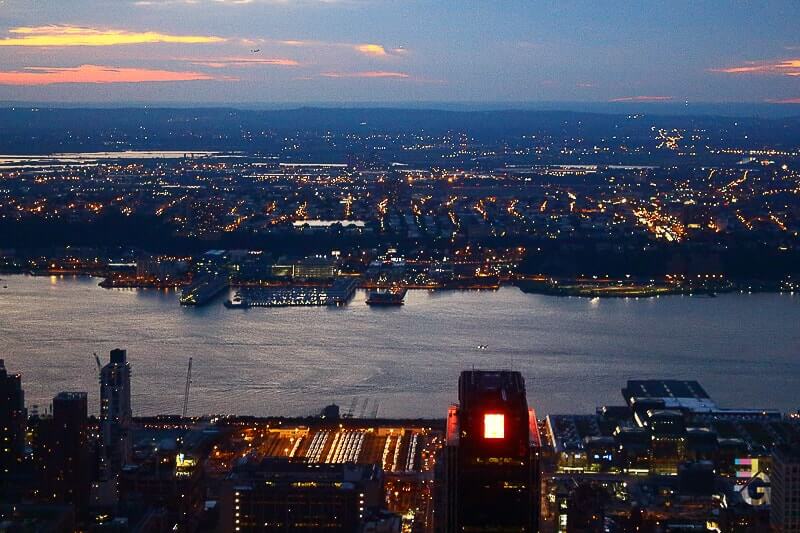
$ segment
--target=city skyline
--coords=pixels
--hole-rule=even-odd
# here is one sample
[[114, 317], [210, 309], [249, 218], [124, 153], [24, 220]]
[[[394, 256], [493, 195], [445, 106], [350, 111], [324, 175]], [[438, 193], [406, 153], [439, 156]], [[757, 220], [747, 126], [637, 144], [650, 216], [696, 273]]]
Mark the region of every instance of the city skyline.
[[[25, 409], [20, 374], [9, 374], [0, 358], [0, 415], [0, 440], [6, 442], [0, 470], [0, 517], [8, 526], [23, 523], [54, 531], [78, 531], [85, 527], [163, 531], [172, 530], [229, 532], [295, 530], [327, 531], [446, 532], [468, 529], [553, 532], [592, 531], [665, 533], [684, 529], [735, 532], [796, 531], [797, 519], [793, 510], [798, 483], [798, 414], [742, 406], [721, 408], [698, 381], [689, 379], [629, 379], [620, 390], [623, 400], [597, 407], [594, 413], [536, 415], [539, 394], [527, 396], [525, 379], [519, 371], [464, 369], [458, 380], [458, 402], [450, 405], [445, 418], [380, 418], [330, 404], [314, 416], [148, 416], [124, 417], [125, 439], [106, 443], [103, 437], [109, 417], [89, 418], [87, 392], [59, 392], [53, 396], [51, 412]], [[110, 386], [106, 379], [127, 364], [125, 349], [111, 350], [111, 363], [102, 369], [101, 391]]]
[[502, 102], [691, 103], [712, 102], [800, 103], [800, 43], [792, 28], [800, 16], [800, 6], [792, 2], [701, 4], [694, 3], [629, 5], [624, 3], [596, 5], [586, 2], [489, 3], [415, 2], [384, 2], [353, 0], [166, 0], [132, 1], [85, 0], [35, 4], [18, 0], [6, 0], [0, 4], [0, 100], [75, 103], [215, 103]]

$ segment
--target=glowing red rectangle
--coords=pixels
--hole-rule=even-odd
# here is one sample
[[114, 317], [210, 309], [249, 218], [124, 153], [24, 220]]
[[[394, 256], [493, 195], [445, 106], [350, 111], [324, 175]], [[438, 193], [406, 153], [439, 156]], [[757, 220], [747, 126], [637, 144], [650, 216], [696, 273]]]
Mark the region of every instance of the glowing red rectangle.
[[484, 414], [484, 438], [489, 439], [504, 439], [504, 414]]

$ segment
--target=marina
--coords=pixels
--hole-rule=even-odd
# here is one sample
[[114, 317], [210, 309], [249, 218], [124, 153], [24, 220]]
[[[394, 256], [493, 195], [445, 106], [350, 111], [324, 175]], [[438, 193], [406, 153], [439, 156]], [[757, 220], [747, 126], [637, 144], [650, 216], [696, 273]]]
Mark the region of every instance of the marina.
[[225, 302], [225, 306], [232, 309], [256, 307], [323, 306], [341, 306], [346, 305], [353, 295], [358, 285], [357, 279], [344, 278], [335, 280], [331, 285], [263, 287], [243, 287], [237, 290], [233, 297]]

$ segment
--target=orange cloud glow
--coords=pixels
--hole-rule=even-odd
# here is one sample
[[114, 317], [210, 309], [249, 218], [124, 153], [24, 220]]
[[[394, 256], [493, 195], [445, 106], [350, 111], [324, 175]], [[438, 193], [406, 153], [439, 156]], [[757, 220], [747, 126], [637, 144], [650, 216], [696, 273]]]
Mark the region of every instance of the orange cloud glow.
[[0, 39], [0, 46], [51, 47], [90, 46], [107, 46], [158, 43], [176, 43], [185, 44], [216, 43], [226, 41], [222, 38], [213, 36], [177, 35], [164, 34], [156, 32], [132, 32], [124, 30], [108, 29], [55, 25], [46, 26], [13, 28], [8, 31], [12, 36]]
[[711, 69], [712, 72], [731, 74], [750, 74], [779, 75], [795, 77], [800, 77], [800, 59], [785, 59], [787, 60], [758, 62], [748, 62], [742, 65], [727, 68]]
[[360, 44], [355, 46], [355, 49], [361, 53], [370, 56], [379, 57], [383, 57], [387, 55], [387, 51], [382, 45], [376, 44]]
[[611, 102], [654, 102], [669, 101], [673, 100], [673, 96], [661, 96], [642, 95], [638, 96], [633, 96], [614, 98], [609, 101]]
[[781, 104], [800, 104], [800, 97], [795, 98], [778, 99], [772, 100], [767, 100], [768, 103]]
[[88, 65], [82, 65], [77, 67], [28, 67], [23, 70], [15, 71], [0, 71], [0, 85], [36, 86], [69, 83], [104, 84], [119, 83], [165, 82], [221, 79], [199, 72], [186, 72], [139, 68], [131, 68]]
[[195, 65], [213, 68], [239, 67], [262, 66], [277, 66], [294, 67], [301, 64], [294, 60], [282, 58], [267, 58], [245, 57], [223, 57], [219, 58], [199, 59], [182, 59], [185, 61]]
[[361, 72], [323, 72], [321, 76], [329, 78], [367, 78], [402, 79], [407, 79], [411, 77], [408, 74], [400, 72], [382, 71], [363, 71]]
[[282, 40], [277, 43], [288, 46], [301, 47], [345, 48], [353, 50], [361, 54], [372, 57], [386, 57], [406, 54], [407, 50], [403, 47], [388, 49], [381, 44], [369, 43], [352, 44], [348, 43], [317, 41], [311, 40]]
[[308, 46], [316, 43], [314, 41], [294, 40], [283, 40], [278, 43], [283, 44], [289, 46]]

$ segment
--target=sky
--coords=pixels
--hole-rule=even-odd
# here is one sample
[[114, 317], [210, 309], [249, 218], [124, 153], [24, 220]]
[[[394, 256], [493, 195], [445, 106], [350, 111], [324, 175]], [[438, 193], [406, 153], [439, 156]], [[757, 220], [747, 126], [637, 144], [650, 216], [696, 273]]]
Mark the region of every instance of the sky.
[[770, 102], [800, 105], [800, 0], [727, 1], [723, 0], [622, 1], [452, 0], [0, 0], [0, 101], [84, 103], [272, 103], [511, 102]]

